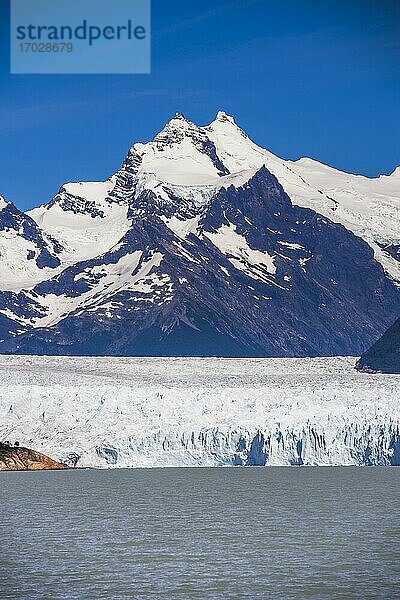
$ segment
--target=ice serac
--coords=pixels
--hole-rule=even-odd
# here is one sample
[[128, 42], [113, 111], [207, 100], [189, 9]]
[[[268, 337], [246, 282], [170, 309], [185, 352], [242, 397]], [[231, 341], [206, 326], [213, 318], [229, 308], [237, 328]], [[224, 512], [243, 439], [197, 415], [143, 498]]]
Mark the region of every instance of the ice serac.
[[374, 180], [345, 174], [308, 159], [286, 162], [254, 144], [230, 117], [221, 111], [210, 125], [201, 128], [178, 113], [149, 144], [133, 144], [119, 171], [105, 182], [65, 184], [50, 203], [33, 210], [24, 217], [35, 225], [41, 251], [58, 261], [59, 265], [27, 271], [27, 259], [20, 260], [25, 278], [17, 286], [11, 276], [0, 289], [0, 312], [7, 320], [0, 352], [106, 355], [295, 356], [313, 355], [360, 354], [392, 323], [400, 311], [399, 212], [400, 196], [397, 173]]
[[383, 373], [392, 373], [400, 374], [400, 317], [384, 334], [381, 338], [374, 343], [361, 357], [357, 363], [356, 368], [361, 371]]

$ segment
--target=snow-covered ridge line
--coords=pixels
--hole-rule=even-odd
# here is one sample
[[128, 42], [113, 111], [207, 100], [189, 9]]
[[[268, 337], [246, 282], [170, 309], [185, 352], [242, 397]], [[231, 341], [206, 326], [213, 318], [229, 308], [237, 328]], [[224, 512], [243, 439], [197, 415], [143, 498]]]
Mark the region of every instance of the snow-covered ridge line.
[[[309, 158], [302, 158], [296, 161], [284, 160], [254, 143], [236, 123], [233, 117], [220, 110], [214, 121], [205, 126], [199, 126], [178, 113], [152, 141], [133, 145], [121, 169], [106, 182], [68, 184], [63, 187], [54, 207], [50, 205], [29, 212], [44, 229], [62, 242], [65, 258], [78, 260], [92, 256], [97, 245], [102, 243], [106, 230], [114, 245], [128, 227], [125, 206], [145, 190], [151, 191], [164, 203], [171, 203], [171, 192], [197, 209], [209, 202], [211, 197], [222, 187], [243, 187], [263, 165], [276, 177], [295, 204], [310, 208], [349, 229], [367, 241], [373, 249], [376, 258], [396, 281], [400, 281], [400, 269], [398, 261], [381, 247], [387, 244], [400, 244], [400, 205], [399, 166], [391, 175], [372, 178], [343, 172]], [[90, 211], [93, 218], [86, 214], [72, 213], [73, 224], [68, 213], [74, 202], [74, 197]], [[181, 209], [176, 207], [177, 215]], [[107, 248], [99, 247], [102, 252]]]
[[275, 465], [400, 465], [400, 404], [398, 394], [398, 376], [360, 374], [354, 371], [355, 358], [230, 360], [224, 359], [85, 359], [22, 357], [0, 357], [0, 439], [15, 440], [78, 466], [114, 467]]

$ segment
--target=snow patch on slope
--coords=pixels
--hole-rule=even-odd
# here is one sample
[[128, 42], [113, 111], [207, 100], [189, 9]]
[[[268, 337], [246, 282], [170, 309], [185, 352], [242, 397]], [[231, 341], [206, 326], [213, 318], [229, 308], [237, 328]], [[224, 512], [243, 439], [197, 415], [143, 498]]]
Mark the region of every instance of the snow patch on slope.
[[224, 225], [214, 233], [205, 231], [203, 233], [222, 253], [226, 255], [228, 259], [236, 268], [245, 272], [250, 272], [252, 278], [264, 280], [265, 272], [272, 274], [276, 273], [276, 267], [272, 258], [268, 253], [253, 249], [249, 246], [245, 237], [236, 232], [236, 226], [230, 222], [229, 226]]
[[7, 231], [0, 231], [0, 289], [3, 291], [12, 291], [19, 292], [24, 289], [28, 289], [47, 278], [54, 276], [61, 269], [47, 268], [39, 268], [35, 260], [39, 254], [39, 250], [34, 242], [28, 240], [20, 235], [17, 231], [11, 229]]
[[143, 285], [143, 279], [147, 278], [154, 267], [160, 265], [163, 255], [155, 252], [151, 258], [139, 263], [143, 252], [138, 251], [123, 256], [116, 262], [86, 268], [76, 276], [75, 280], [83, 279], [89, 282], [97, 280], [95, 284], [87, 291], [77, 296], [46, 294], [41, 300], [46, 312], [46, 316], [35, 319], [35, 327], [49, 327], [59, 322], [62, 318], [75, 311], [96, 310], [106, 302], [110, 308], [109, 300], [118, 293], [127, 290], [150, 293], [158, 285], [165, 285], [166, 281], [160, 276], [153, 280], [153, 286]]
[[97, 206], [105, 208], [107, 205], [105, 201], [115, 184], [115, 178], [112, 178], [103, 182], [72, 182], [64, 184], [63, 188], [64, 188], [66, 192], [74, 196], [80, 197], [96, 203]]
[[168, 219], [164, 217], [161, 217], [168, 227], [180, 238], [184, 239], [191, 233], [196, 233], [199, 223], [200, 215], [187, 219], [179, 219], [174, 216]]

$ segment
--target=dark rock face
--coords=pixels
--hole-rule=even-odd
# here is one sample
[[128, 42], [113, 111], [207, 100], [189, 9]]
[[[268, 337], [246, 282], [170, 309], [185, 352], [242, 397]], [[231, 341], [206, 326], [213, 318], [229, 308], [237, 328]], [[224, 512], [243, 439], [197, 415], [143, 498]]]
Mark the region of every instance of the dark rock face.
[[356, 364], [356, 368], [361, 371], [385, 373], [400, 374], [400, 317], [392, 326], [364, 353]]
[[379, 244], [379, 245], [383, 251], [393, 258], [400, 262], [400, 244]]
[[17, 323], [13, 320], [10, 319], [4, 315], [0, 313], [0, 348], [3, 344], [3, 347], [11, 345], [12, 340], [12, 336], [17, 329]]
[[[73, 300], [94, 292], [90, 300], [74, 308], [55, 325], [45, 328], [27, 328], [26, 332], [0, 344], [0, 352], [67, 355], [110, 355], [268, 357], [333, 355], [360, 355], [400, 312], [400, 292], [386, 275], [367, 244], [346, 229], [311, 210], [294, 206], [275, 177], [264, 166], [243, 187], [222, 189], [199, 212], [199, 228], [184, 239], [173, 232], [164, 221], [178, 209], [178, 199], [172, 196], [170, 204], [163, 204], [147, 190], [132, 202], [129, 211], [131, 227], [115, 248], [99, 257], [78, 263], [66, 269], [59, 276], [35, 286], [30, 298], [30, 307], [40, 297], [45, 299], [49, 294]], [[109, 273], [120, 261], [131, 264], [129, 285], [118, 285], [108, 282]], [[243, 244], [242, 250], [230, 250], [229, 242], [231, 234]], [[194, 216], [183, 202], [181, 219]]]
[[84, 214], [89, 215], [93, 218], [97, 217], [104, 218], [104, 212], [96, 208], [95, 202], [80, 197], [69, 193], [63, 187], [47, 206], [48, 209], [57, 204], [62, 210], [71, 212], [75, 214]]

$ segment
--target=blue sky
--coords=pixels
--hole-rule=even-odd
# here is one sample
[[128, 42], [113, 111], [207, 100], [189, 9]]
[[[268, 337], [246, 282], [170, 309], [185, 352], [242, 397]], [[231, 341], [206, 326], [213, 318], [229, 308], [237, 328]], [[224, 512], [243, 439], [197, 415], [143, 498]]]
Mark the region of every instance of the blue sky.
[[191, 0], [152, 0], [152, 73], [148, 75], [9, 75], [8, 2], [1, 0], [0, 5], [1, 40], [0, 71], [0, 193], [24, 210], [48, 201], [65, 181], [104, 180], [119, 168], [125, 154], [134, 141], [149, 141], [178, 110], [199, 124], [209, 123], [220, 109], [234, 115], [237, 122], [256, 142], [282, 157], [294, 159], [309, 156], [346, 171], [372, 176], [391, 172], [400, 162], [400, 3], [395, 0], [284, 0]]

